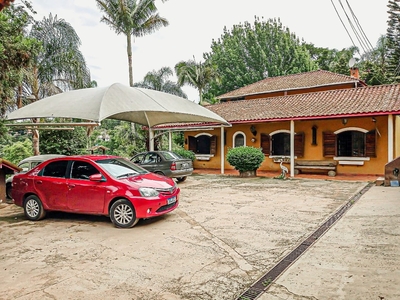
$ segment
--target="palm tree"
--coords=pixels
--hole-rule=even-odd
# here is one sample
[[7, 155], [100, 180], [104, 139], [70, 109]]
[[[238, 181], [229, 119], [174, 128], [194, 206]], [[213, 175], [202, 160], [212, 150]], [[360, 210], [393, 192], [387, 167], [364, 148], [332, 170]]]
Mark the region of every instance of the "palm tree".
[[[101, 21], [109, 25], [118, 35], [122, 33], [127, 37], [127, 50], [129, 70], [129, 80], [130, 86], [133, 86], [132, 53], [132, 37], [141, 37], [154, 32], [160, 28], [169, 25], [169, 23], [166, 19], [159, 16], [154, 0], [96, 0], [98, 6], [104, 14], [101, 19]], [[163, 3], [168, 0], [162, 0]]]
[[[38, 54], [33, 58], [33, 63], [29, 68], [24, 70], [24, 81], [22, 86], [19, 91], [19, 96], [26, 101], [31, 102], [65, 91], [73, 89], [92, 87], [93, 83], [90, 78], [90, 72], [86, 65], [85, 59], [79, 49], [81, 42], [73, 27], [63, 19], [58, 19], [57, 16], [53, 17], [51, 13], [49, 17], [34, 23], [30, 32], [29, 36], [36, 39], [41, 42], [42, 47]], [[39, 155], [39, 134], [37, 130], [33, 130], [33, 146], [35, 155]], [[39, 122], [36, 119], [32, 122]]]
[[183, 92], [180, 86], [173, 82], [168, 79], [168, 77], [172, 76], [174, 71], [169, 67], [163, 67], [157, 71], [154, 70], [146, 74], [143, 81], [134, 84], [135, 87], [140, 87], [160, 91], [168, 93], [182, 97], [187, 99], [187, 95]]
[[216, 68], [211, 65], [206, 63], [204, 64], [200, 62], [198, 64], [195, 59], [187, 61], [181, 61], [175, 65], [175, 71], [178, 77], [178, 85], [183, 86], [185, 83], [195, 88], [199, 91], [199, 95], [200, 103], [203, 103], [203, 93], [212, 81], [219, 81], [219, 76]]

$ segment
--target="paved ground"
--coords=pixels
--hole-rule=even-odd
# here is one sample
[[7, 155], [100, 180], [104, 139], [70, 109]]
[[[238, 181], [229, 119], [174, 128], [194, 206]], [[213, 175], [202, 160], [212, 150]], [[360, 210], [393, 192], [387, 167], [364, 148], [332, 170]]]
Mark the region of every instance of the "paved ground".
[[259, 299], [264, 300], [293, 299], [353, 299], [367, 300], [400, 299], [400, 188], [373, 186], [368, 192], [363, 195], [345, 215], [275, 282], [270, 287]]
[[[167, 300], [190, 299], [235, 299], [334, 213], [364, 188], [367, 182], [297, 179], [283, 181], [263, 177], [244, 179], [230, 176], [194, 175], [180, 185], [182, 192], [180, 208], [161, 218], [139, 222], [134, 228], [125, 230], [114, 228], [108, 218], [54, 213], [41, 222], [31, 222], [24, 219], [21, 209], [13, 205], [0, 204], [0, 234], [1, 238], [0, 257], [0, 299], [147, 299]], [[366, 292], [360, 295], [375, 296], [371, 289], [386, 299], [399, 298], [400, 275], [397, 267], [399, 260], [399, 214], [400, 188], [372, 187], [343, 217], [261, 296], [265, 299], [356, 299], [345, 297], [349, 291]], [[350, 244], [335, 248], [345, 237], [349, 238]], [[324, 239], [334, 234], [333, 239], [324, 243]], [[348, 225], [341, 225], [353, 215]], [[304, 260], [311, 255], [312, 264]], [[378, 299], [362, 297], [357, 299]], [[338, 255], [339, 263], [334, 261]]]

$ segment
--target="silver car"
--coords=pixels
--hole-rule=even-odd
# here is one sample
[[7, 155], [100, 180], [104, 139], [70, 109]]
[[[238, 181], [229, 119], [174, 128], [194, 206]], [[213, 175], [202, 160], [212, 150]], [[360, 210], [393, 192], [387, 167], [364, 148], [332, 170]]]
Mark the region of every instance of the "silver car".
[[176, 178], [177, 182], [182, 182], [186, 180], [187, 176], [191, 175], [193, 171], [193, 163], [191, 159], [184, 158], [177, 154], [173, 152], [169, 151], [151, 151], [140, 153], [131, 158], [132, 162], [139, 165], [145, 169], [151, 172], [166, 176], [172, 178]]
[[[42, 155], [32, 156], [22, 160], [18, 163], [18, 167], [22, 169], [20, 173], [25, 173], [38, 165], [42, 162], [53, 158], [65, 156], [66, 155], [50, 154], [46, 154]], [[11, 190], [12, 192], [12, 182], [14, 175], [11, 176], [6, 179], [6, 195], [8, 199], [12, 199]]]

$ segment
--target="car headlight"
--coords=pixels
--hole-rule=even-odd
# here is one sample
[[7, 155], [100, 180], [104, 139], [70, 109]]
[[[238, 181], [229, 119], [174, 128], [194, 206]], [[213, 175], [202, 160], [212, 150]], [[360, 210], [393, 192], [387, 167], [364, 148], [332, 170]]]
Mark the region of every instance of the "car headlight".
[[153, 188], [143, 187], [139, 188], [139, 190], [140, 194], [144, 197], [155, 197], [159, 195], [159, 192]]

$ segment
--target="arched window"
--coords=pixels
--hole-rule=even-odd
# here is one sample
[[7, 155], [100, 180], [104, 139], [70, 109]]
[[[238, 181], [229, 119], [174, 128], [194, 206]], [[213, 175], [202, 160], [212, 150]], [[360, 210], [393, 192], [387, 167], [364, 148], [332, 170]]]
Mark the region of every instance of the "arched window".
[[[286, 130], [277, 130], [269, 134], [261, 133], [261, 144], [262, 152], [267, 155], [276, 156], [290, 156], [290, 131]], [[294, 136], [294, 155], [297, 157], [304, 157], [304, 132], [297, 132]]]
[[374, 130], [368, 132], [367, 130], [361, 128], [351, 127], [353, 128], [342, 129], [335, 132], [324, 132], [323, 135], [324, 152], [324, 156], [329, 157], [337, 156], [340, 157], [376, 157], [376, 131]]
[[213, 155], [216, 154], [217, 148], [217, 137], [207, 133], [202, 133], [192, 137], [194, 136], [188, 136], [189, 141], [189, 145], [188, 149], [193, 151], [196, 154], [209, 154]]
[[273, 135], [272, 136], [272, 151], [273, 155], [278, 155], [289, 156], [290, 154], [290, 134], [286, 132], [281, 132]]
[[236, 132], [233, 136], [233, 146], [234, 148], [242, 146], [246, 146], [246, 137], [244, 133], [239, 131], [240, 132]]

